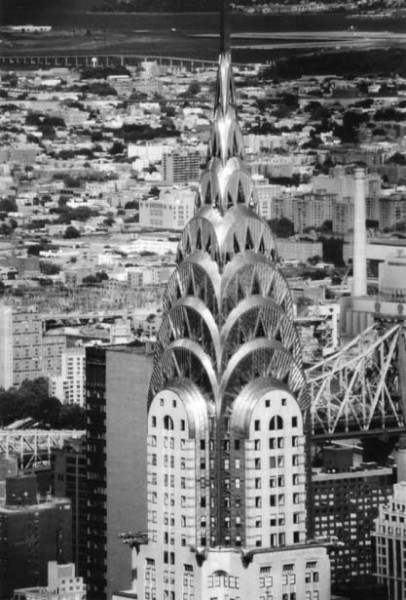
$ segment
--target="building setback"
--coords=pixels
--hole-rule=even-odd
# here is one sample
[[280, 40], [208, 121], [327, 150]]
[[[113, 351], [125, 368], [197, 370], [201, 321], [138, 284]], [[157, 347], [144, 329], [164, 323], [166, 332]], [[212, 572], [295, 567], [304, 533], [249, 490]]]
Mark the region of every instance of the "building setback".
[[87, 558], [86, 579], [88, 600], [101, 600], [111, 595], [112, 591], [129, 586], [132, 575], [126, 567], [128, 552], [118, 536], [122, 533], [146, 528], [146, 408], [144, 400], [152, 367], [152, 355], [145, 347], [119, 346], [107, 348], [87, 348], [86, 365], [87, 454]]

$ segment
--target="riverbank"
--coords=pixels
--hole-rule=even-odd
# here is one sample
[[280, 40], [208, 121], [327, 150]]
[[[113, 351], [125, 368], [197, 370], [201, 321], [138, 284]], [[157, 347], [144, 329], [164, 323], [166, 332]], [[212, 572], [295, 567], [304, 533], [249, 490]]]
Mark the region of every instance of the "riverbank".
[[[29, 40], [13, 35], [11, 47], [7, 44], [7, 54], [22, 53], [83, 53], [90, 51], [100, 53], [146, 55], [163, 55], [205, 60], [217, 60], [218, 48], [218, 13], [188, 13], [179, 14], [135, 13], [99, 13], [75, 11], [62, 18], [48, 16], [48, 21], [37, 19], [37, 23], [53, 25], [52, 34], [34, 36]], [[351, 20], [342, 15], [322, 15], [293, 17], [275, 17], [237, 14], [233, 13], [231, 17], [232, 40], [234, 61], [240, 63], [267, 63], [280, 57], [320, 50], [326, 51], [343, 48], [383, 48], [405, 44], [406, 40], [403, 23], [398, 20]]]

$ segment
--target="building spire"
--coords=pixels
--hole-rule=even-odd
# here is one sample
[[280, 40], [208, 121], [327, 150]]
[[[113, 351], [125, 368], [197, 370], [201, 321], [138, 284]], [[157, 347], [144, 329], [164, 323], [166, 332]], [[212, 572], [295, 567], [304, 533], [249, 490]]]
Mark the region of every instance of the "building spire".
[[220, 19], [220, 54], [225, 52], [230, 51], [231, 46], [230, 39], [229, 11], [229, 0], [221, 0]]

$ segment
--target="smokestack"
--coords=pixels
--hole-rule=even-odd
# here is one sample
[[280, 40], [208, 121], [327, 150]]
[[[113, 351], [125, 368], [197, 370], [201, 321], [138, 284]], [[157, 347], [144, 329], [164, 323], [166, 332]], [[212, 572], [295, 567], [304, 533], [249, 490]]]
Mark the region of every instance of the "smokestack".
[[366, 260], [366, 203], [365, 180], [365, 171], [361, 168], [356, 168], [354, 174], [355, 184], [354, 207], [354, 225], [353, 268], [353, 296], [367, 296]]

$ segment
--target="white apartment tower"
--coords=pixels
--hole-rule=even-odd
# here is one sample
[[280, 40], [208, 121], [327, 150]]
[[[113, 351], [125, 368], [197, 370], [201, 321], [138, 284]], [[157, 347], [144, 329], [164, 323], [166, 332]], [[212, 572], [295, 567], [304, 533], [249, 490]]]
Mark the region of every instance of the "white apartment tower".
[[178, 249], [177, 268], [168, 283], [148, 399], [148, 534], [127, 536], [132, 548], [133, 592], [139, 600], [326, 600], [330, 599], [330, 564], [325, 546], [307, 540], [311, 522], [310, 502], [306, 492], [310, 471], [307, 437], [309, 397], [302, 366], [301, 349], [294, 323], [291, 293], [277, 266], [275, 240], [265, 220], [258, 215], [254, 185], [244, 160], [242, 135], [236, 117], [231, 61], [226, 37], [226, 2], [222, 3], [223, 30], [213, 128], [209, 146], [207, 167], [201, 178], [194, 218], [186, 225]]
[[380, 508], [378, 517], [375, 521], [375, 529], [374, 534], [376, 541], [376, 565], [378, 582], [387, 585], [389, 600], [403, 600], [406, 596], [406, 527], [405, 523], [406, 515], [406, 482], [402, 481], [394, 485], [394, 492], [388, 503]]

